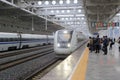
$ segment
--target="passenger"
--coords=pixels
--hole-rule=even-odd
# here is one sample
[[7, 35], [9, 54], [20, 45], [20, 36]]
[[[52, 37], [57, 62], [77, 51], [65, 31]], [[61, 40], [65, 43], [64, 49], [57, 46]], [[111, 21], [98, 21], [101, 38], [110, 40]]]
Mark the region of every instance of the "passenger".
[[107, 55], [108, 50], [107, 49], [108, 43], [109, 45], [109, 41], [107, 37], [108, 36], [105, 36], [103, 42], [103, 47], [104, 55]]
[[114, 39], [110, 39], [110, 45], [109, 49], [112, 49], [112, 45], [114, 45], [115, 41], [114, 43]]
[[115, 37], [114, 39], [114, 43], [116, 41]]
[[119, 47], [118, 45], [119, 49], [119, 53], [120, 51], [120, 38], [119, 36], [117, 43], [118, 41]]
[[99, 53], [100, 47], [100, 40], [99, 35], [98, 35], [95, 41], [95, 53]]
[[91, 53], [93, 50], [93, 40], [90, 36], [89, 39], [89, 47]]
[[93, 51], [95, 51], [95, 38], [93, 36]]

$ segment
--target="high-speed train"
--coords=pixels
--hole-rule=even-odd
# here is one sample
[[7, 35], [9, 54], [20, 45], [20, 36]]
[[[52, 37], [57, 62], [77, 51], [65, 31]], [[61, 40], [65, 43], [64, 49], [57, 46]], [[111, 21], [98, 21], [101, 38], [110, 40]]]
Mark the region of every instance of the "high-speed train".
[[25, 48], [32, 47], [40, 45], [51, 44], [53, 43], [53, 36], [51, 35], [45, 35], [31, 34], [27, 34], [13, 33], [0, 32], [0, 51], [12, 50], [17, 49]]
[[59, 55], [60, 54], [64, 54], [62, 55], [67, 54], [65, 55], [69, 54], [74, 51], [83, 44], [84, 41], [85, 43], [85, 37], [82, 33], [78, 32], [77, 32], [74, 30], [60, 30], [56, 31], [56, 32], [54, 36], [54, 49], [55, 53]]

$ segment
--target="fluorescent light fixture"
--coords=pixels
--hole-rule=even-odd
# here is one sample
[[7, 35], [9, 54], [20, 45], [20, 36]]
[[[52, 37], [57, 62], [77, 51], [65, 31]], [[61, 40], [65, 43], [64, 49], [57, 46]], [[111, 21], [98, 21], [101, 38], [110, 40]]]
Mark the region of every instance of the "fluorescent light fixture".
[[70, 10], [67, 10], [67, 13], [70, 13]]
[[59, 3], [59, 4], [63, 4], [63, 0], [60, 0]]
[[45, 4], [48, 5], [49, 3], [49, 1], [45, 1]]
[[84, 20], [83, 16], [81, 19]]
[[81, 12], [80, 8], [78, 11], [79, 12]]
[[68, 20], [68, 18], [64, 18], [67, 20]]
[[38, 1], [38, 5], [41, 5], [43, 3], [40, 1]]
[[66, 18], [61, 18], [61, 20], [64, 20]]
[[59, 10], [57, 10], [56, 13], [59, 13]]
[[79, 20], [80, 20], [80, 18], [76, 18]]
[[55, 5], [56, 3], [56, 1], [52, 1], [52, 4]]
[[74, 17], [74, 15], [56, 15], [56, 17]]
[[51, 9], [51, 13], [54, 13], [53, 9], [52, 11]]
[[78, 0], [74, 0], [74, 3], [77, 4], [78, 2]]
[[66, 11], [62, 10], [62, 14], [63, 13]]
[[72, 18], [69, 19], [72, 20]]
[[70, 4], [70, 0], [67, 0], [66, 3], [69, 4]]
[[78, 16], [86, 16], [83, 14], [78, 14], [80, 15], [75, 15]]

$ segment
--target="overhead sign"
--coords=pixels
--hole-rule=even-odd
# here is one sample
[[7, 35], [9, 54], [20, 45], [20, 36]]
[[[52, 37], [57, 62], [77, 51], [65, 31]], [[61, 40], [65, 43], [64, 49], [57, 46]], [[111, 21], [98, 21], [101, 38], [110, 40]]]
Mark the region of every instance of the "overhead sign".
[[94, 27], [96, 27], [96, 29], [107, 29], [107, 27], [119, 27], [119, 22], [108, 22], [110, 23], [102, 22], [91, 22], [91, 26]]

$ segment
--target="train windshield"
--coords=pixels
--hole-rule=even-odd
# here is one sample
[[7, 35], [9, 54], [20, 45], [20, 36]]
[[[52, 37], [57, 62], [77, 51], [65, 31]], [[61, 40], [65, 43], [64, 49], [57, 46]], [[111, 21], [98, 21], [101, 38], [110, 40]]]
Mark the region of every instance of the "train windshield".
[[67, 31], [59, 31], [58, 34], [58, 42], [61, 43], [67, 43], [71, 41], [73, 31], [69, 31], [65, 30]]

